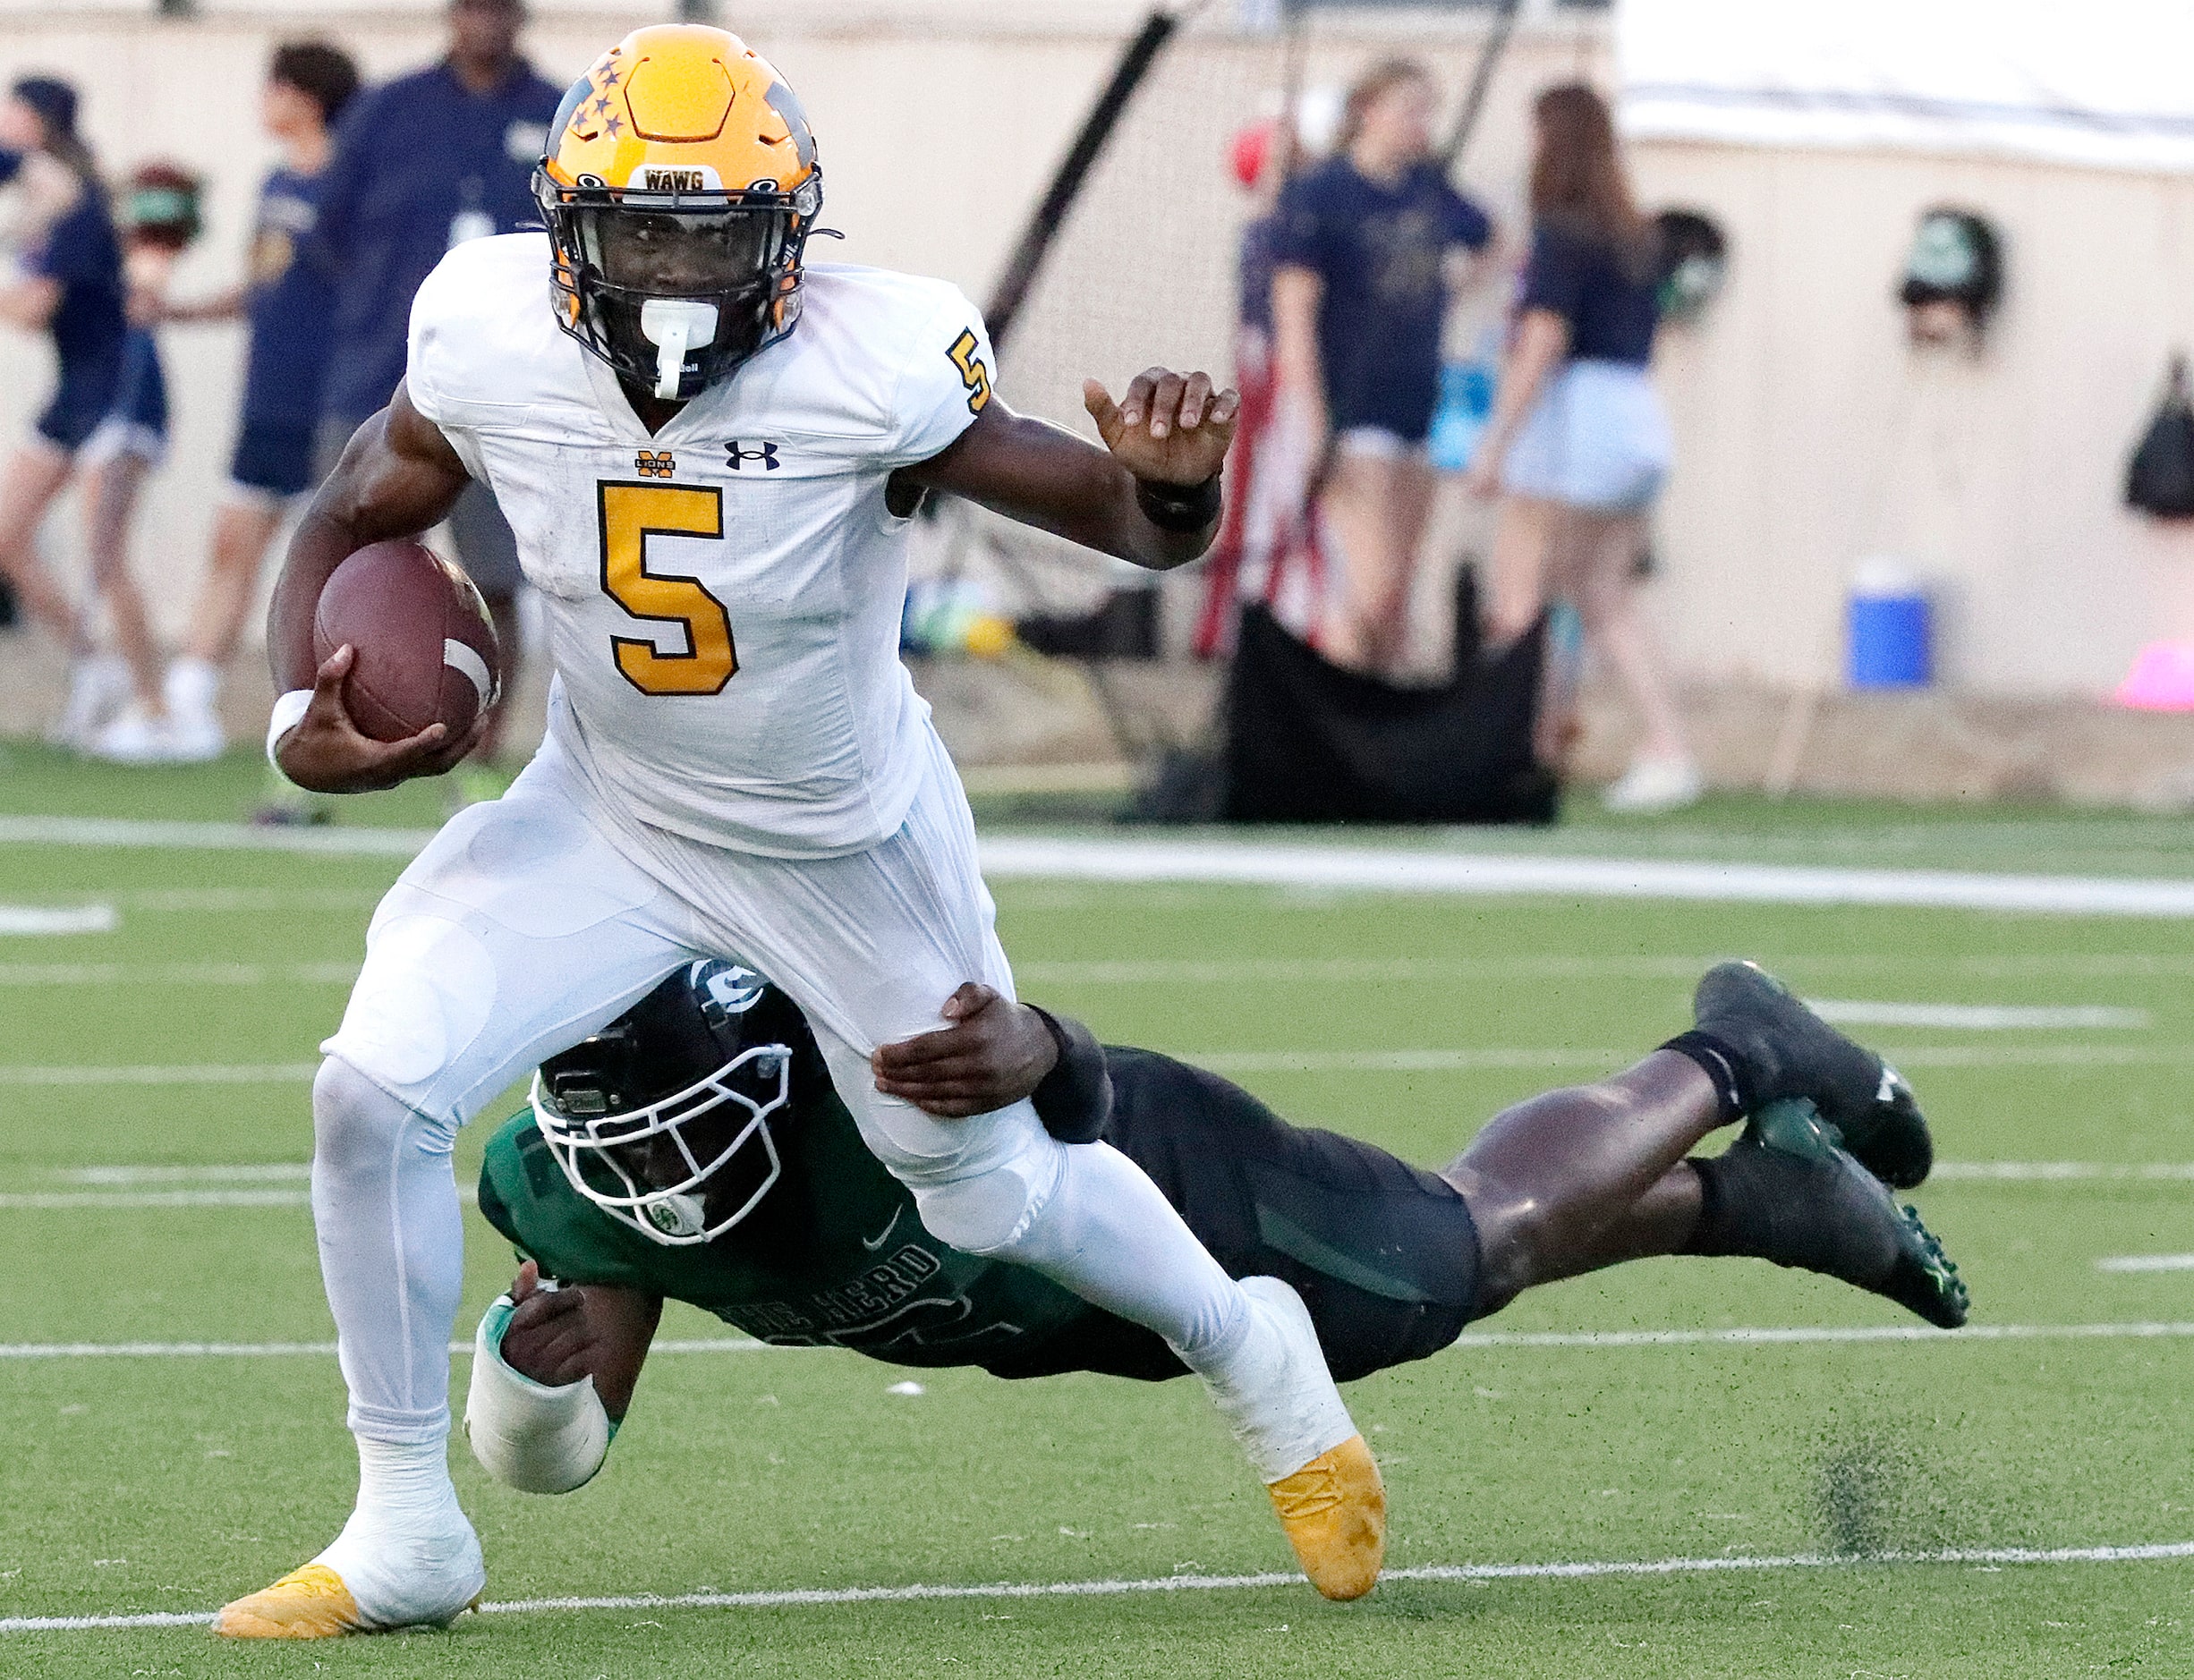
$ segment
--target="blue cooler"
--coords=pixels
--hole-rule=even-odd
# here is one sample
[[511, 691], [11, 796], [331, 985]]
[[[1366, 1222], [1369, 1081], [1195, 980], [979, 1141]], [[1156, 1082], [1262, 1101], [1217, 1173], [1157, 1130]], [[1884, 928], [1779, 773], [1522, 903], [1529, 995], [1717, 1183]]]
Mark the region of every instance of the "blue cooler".
[[1847, 685], [1854, 691], [1924, 687], [1934, 680], [1932, 603], [1925, 590], [1900, 566], [1871, 561], [1860, 568], [1847, 603]]

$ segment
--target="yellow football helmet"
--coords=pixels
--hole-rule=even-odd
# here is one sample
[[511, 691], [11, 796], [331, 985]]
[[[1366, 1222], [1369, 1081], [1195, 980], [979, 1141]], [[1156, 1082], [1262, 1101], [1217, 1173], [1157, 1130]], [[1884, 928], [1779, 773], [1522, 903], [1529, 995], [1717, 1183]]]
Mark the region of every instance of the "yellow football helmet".
[[667, 400], [692, 397], [792, 330], [799, 312], [803, 249], [823, 199], [814, 139], [798, 100], [771, 66], [731, 33], [702, 25], [642, 28], [602, 55], [566, 95], [556, 115], [533, 185], [552, 242], [559, 324], [618, 373]]

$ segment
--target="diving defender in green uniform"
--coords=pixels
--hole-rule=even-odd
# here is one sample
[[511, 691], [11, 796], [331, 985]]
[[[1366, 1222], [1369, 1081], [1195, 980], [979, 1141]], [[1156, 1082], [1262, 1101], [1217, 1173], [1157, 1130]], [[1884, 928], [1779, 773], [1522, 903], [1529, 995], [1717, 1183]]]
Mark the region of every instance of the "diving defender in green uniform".
[[[1347, 1136], [1293, 1127], [1229, 1081], [1149, 1050], [1099, 1046], [1081, 1025], [969, 984], [948, 1003], [945, 1028], [875, 1053], [879, 1089], [945, 1117], [980, 1114], [1030, 1095], [1047, 1127], [1067, 1142], [1123, 1150], [1153, 1179], [1219, 1262], [1236, 1277], [1279, 1276], [1301, 1294], [1339, 1381], [1433, 1353], [1526, 1287], [1654, 1254], [1748, 1255], [1838, 1277], [1949, 1328], [1965, 1321], [1968, 1293], [1935, 1240], [1888, 1192], [1926, 1178], [1933, 1146], [1909, 1087], [1878, 1057], [1836, 1032], [1756, 966], [1726, 963], [1699, 983], [1696, 1027], [1611, 1079], [1531, 1099], [1497, 1115], [1450, 1166], [1426, 1171]], [[532, 1491], [563, 1492], [592, 1476], [630, 1404], [665, 1298], [688, 1302], [768, 1343], [842, 1346], [906, 1367], [974, 1365], [1011, 1379], [1082, 1370], [1157, 1380], [1186, 1372], [1161, 1339], [1014, 1265], [958, 1252], [924, 1229], [908, 1190], [866, 1151], [795, 1005], [755, 973], [720, 961], [682, 968], [617, 1022], [540, 1067], [531, 1107], [494, 1134], [482, 1167], [479, 1207], [525, 1260], [516, 1282], [480, 1323], [466, 1425], [477, 1455], [500, 1478]], [[1743, 1119], [1744, 1133], [1718, 1158], [1688, 1158], [1708, 1133]]]

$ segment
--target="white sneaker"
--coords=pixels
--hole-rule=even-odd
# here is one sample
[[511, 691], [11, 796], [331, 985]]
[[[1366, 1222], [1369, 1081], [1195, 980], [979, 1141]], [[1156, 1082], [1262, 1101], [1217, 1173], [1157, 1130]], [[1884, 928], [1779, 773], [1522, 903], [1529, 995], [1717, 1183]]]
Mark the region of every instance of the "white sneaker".
[[183, 762], [177, 737], [167, 716], [149, 711], [140, 702], [132, 702], [104, 726], [100, 727], [81, 749], [89, 756], [110, 763], [143, 766]]
[[114, 654], [96, 654], [79, 658], [72, 665], [69, 692], [62, 712], [47, 734], [48, 744], [71, 750], [83, 750], [99, 729], [130, 700], [131, 677], [127, 663]]
[[171, 662], [165, 675], [164, 696], [176, 761], [196, 763], [217, 759], [225, 748], [225, 737], [217, 710], [219, 673], [206, 661], [184, 656]]
[[192, 714], [171, 709], [166, 725], [171, 752], [168, 762], [192, 764], [208, 762], [220, 758], [227, 745], [225, 732], [217, 717], [209, 711]]
[[445, 1627], [480, 1602], [487, 1580], [477, 1536], [452, 1499], [453, 1522], [438, 1534], [364, 1534], [356, 1515], [335, 1543], [311, 1562], [258, 1592], [225, 1605], [216, 1619], [215, 1632], [229, 1638], [316, 1639], [417, 1627]]
[[1676, 810], [1696, 803], [1705, 793], [1705, 782], [1696, 764], [1688, 758], [1640, 758], [1603, 794], [1603, 806], [1613, 814], [1647, 815]]
[[1382, 1566], [1386, 1522], [1385, 1493], [1375, 1461], [1352, 1421], [1331, 1375], [1307, 1309], [1295, 1290], [1280, 1278], [1261, 1276], [1242, 1280], [1253, 1319], [1245, 1345], [1234, 1356], [1223, 1380], [1205, 1379], [1214, 1399], [1263, 1481], [1285, 1533], [1309, 1580], [1323, 1597], [1339, 1601], [1358, 1598], [1373, 1589]]

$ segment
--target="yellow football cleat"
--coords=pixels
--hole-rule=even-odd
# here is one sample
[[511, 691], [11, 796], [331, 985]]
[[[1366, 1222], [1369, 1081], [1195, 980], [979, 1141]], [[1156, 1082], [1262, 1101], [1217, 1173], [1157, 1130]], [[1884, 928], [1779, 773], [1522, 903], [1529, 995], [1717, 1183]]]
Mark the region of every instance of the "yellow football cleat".
[[1375, 1584], [1382, 1565], [1386, 1523], [1385, 1494], [1376, 1462], [1360, 1433], [1322, 1455], [1298, 1471], [1267, 1486], [1282, 1526], [1307, 1577], [1324, 1598], [1348, 1601], [1366, 1595]]
[[338, 1574], [323, 1564], [309, 1564], [287, 1574], [266, 1589], [225, 1605], [216, 1618], [215, 1632], [226, 1637], [260, 1639], [324, 1639], [365, 1631], [355, 1599]]

